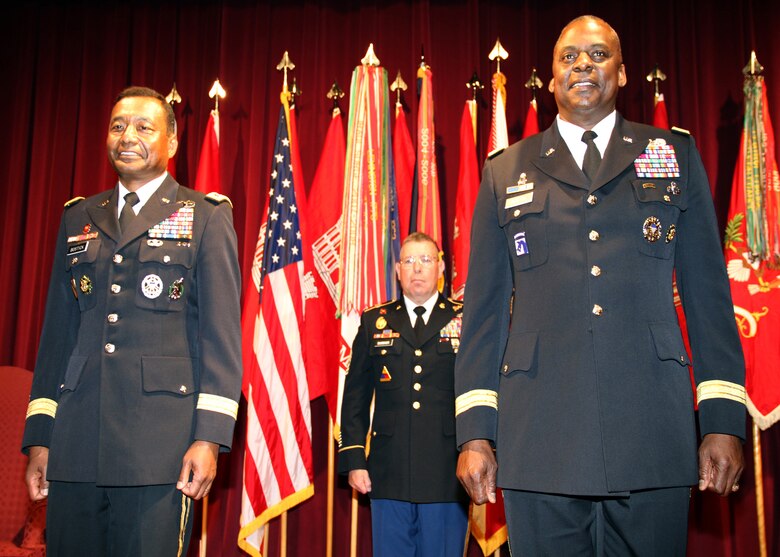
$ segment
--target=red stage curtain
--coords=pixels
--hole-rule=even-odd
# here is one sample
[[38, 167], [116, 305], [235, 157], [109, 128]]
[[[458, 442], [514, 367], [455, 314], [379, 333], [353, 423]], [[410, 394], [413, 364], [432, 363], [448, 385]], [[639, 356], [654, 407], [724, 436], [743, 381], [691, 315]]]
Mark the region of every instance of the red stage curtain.
[[[166, 95], [175, 81], [184, 101], [175, 107], [179, 124], [180, 149], [176, 162], [176, 176], [184, 185], [193, 183], [203, 129], [214, 102], [206, 94], [217, 77], [229, 94], [220, 104], [222, 191], [233, 200], [242, 268], [248, 272], [269, 180], [269, 167], [282, 75], [274, 69], [286, 49], [297, 68], [292, 73], [303, 94], [296, 102], [305, 183], [310, 185], [330, 118], [331, 102], [324, 97], [334, 79], [348, 92], [351, 72], [371, 43], [392, 78], [399, 69], [411, 88], [403, 94], [410, 122], [416, 122], [415, 76], [422, 48], [436, 75], [436, 125], [444, 230], [452, 231], [458, 166], [458, 124], [463, 102], [471, 93], [464, 86], [475, 70], [487, 84], [495, 68], [486, 58], [498, 36], [511, 57], [500, 65], [507, 77], [509, 142], [520, 139], [530, 94], [523, 86], [535, 66], [546, 85], [550, 77], [550, 54], [560, 28], [573, 17], [588, 12], [607, 18], [621, 36], [629, 83], [620, 94], [618, 108], [629, 120], [652, 121], [653, 91], [645, 76], [657, 62], [669, 78], [662, 86], [671, 123], [693, 132], [709, 174], [719, 216], [724, 223], [742, 123], [742, 70], [754, 48], [765, 70], [776, 127], [780, 107], [780, 4], [755, 0], [716, 10], [708, 1], [658, 0], [654, 2], [602, 1], [366, 1], [291, 0], [285, 3], [230, 1], [164, 2], [96, 3], [17, 2], [5, 11], [6, 30], [0, 39], [0, 59], [6, 84], [0, 94], [8, 125], [0, 156], [2, 263], [0, 274], [0, 363], [31, 368], [34, 364], [56, 231], [63, 203], [75, 195], [87, 196], [111, 187], [115, 178], [105, 159], [104, 139], [113, 96], [127, 84], [149, 85]], [[692, 501], [690, 555], [733, 556], [757, 555], [751, 459], [741, 492], [727, 501], [696, 494]], [[316, 496], [290, 513], [287, 555], [324, 555], [327, 413], [321, 400], [313, 402]], [[240, 495], [242, 428], [239, 424], [235, 453], [221, 461], [220, 488], [211, 492], [209, 555], [241, 555], [235, 545]], [[780, 462], [780, 432], [776, 427], [763, 434], [765, 493], [770, 555], [780, 555], [776, 476]], [[334, 555], [348, 555], [349, 490], [344, 482], [337, 483]], [[478, 152], [484, 152], [489, 130], [489, 91], [485, 88], [480, 97]], [[557, 111], [551, 93], [539, 92], [540, 125], [547, 128]], [[367, 505], [361, 504], [360, 554], [366, 555], [370, 544]], [[271, 535], [271, 556], [278, 553], [278, 529], [274, 523]]]

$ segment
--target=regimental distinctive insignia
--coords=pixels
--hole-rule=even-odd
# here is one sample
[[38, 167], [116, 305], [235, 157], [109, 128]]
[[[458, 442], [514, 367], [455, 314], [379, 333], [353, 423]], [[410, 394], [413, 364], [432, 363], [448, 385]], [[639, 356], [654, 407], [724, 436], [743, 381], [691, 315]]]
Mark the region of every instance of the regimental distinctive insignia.
[[141, 289], [144, 296], [150, 299], [154, 299], [160, 296], [163, 290], [163, 281], [157, 274], [149, 274], [142, 280]]
[[662, 231], [662, 226], [660, 221], [656, 216], [651, 216], [646, 219], [645, 220], [642, 228], [644, 237], [648, 242], [655, 242], [660, 239]]
[[666, 191], [669, 193], [673, 195], [679, 195], [681, 192], [679, 185], [675, 182], [673, 181], [667, 186]]
[[391, 375], [386, 367], [387, 366], [383, 366], [380, 378], [380, 382], [389, 382], [393, 379]]
[[650, 140], [646, 149], [634, 162], [634, 164], [637, 178], [671, 178], [680, 176], [678, 163], [676, 157], [675, 151], [673, 146], [666, 143], [664, 139], [660, 138]]
[[382, 308], [379, 310], [379, 314], [382, 315], [386, 315], [387, 313], [387, 312], [386, 308]]
[[91, 224], [87, 223], [88, 224], [85, 224], [82, 230], [82, 233], [86, 234], [90, 232], [91, 228]]
[[184, 206], [175, 212], [167, 218], [149, 229], [148, 234], [148, 238], [174, 239], [183, 240], [191, 240], [193, 235], [194, 203], [190, 201], [184, 202]]
[[88, 295], [92, 293], [93, 289], [93, 285], [91, 280], [88, 276], [84, 275], [80, 278], [79, 287], [81, 292]]
[[519, 232], [514, 235], [514, 240], [516, 252], [516, 255], [519, 256], [525, 255], [529, 253], [529, 251], [526, 239], [526, 232]]
[[387, 322], [385, 318], [381, 316], [376, 320], [375, 324], [376, 328], [382, 330], [387, 326]]
[[440, 331], [440, 337], [453, 339], [454, 338], [460, 338], [461, 335], [462, 319], [460, 316], [456, 316], [447, 323]]
[[168, 297], [172, 300], [177, 300], [181, 298], [184, 292], [184, 278], [179, 278], [170, 285], [168, 289]]
[[665, 239], [665, 243], [669, 243], [675, 238], [676, 234], [676, 226], [673, 224], [671, 224], [668, 230]]

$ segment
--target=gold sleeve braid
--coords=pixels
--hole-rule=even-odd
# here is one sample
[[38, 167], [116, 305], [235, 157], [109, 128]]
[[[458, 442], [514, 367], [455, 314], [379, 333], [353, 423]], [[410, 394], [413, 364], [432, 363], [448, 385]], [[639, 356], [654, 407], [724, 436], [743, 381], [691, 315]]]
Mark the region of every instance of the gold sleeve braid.
[[476, 389], [467, 392], [457, 397], [455, 403], [455, 414], [456, 416], [475, 407], [484, 406], [497, 410], [498, 408], [498, 396], [496, 391], [484, 389]]
[[38, 398], [29, 402], [26, 417], [28, 420], [31, 416], [38, 415], [46, 415], [55, 418], [58, 404], [54, 400], [46, 398]]
[[746, 402], [746, 391], [744, 386], [731, 382], [719, 380], [704, 381], [697, 386], [697, 398], [698, 402], [709, 399], [722, 398], [738, 402], [744, 405]]

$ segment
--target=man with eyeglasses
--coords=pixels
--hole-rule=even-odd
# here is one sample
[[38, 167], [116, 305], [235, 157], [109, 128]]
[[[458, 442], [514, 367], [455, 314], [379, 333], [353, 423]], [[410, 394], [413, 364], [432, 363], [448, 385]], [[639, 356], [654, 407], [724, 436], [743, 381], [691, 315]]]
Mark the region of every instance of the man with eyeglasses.
[[[454, 384], [453, 376], [455, 357], [459, 347], [462, 304], [445, 298], [436, 289], [444, 270], [438, 246], [428, 235], [417, 232], [409, 235], [403, 242], [396, 270], [403, 294], [402, 298], [365, 310], [352, 347], [352, 355], [343, 396], [339, 445], [339, 473], [348, 475], [349, 485], [371, 498], [373, 557], [408, 555], [422, 556], [462, 556], [466, 531], [466, 495], [455, 475], [457, 456], [455, 441]], [[373, 420], [369, 409], [375, 396]]]

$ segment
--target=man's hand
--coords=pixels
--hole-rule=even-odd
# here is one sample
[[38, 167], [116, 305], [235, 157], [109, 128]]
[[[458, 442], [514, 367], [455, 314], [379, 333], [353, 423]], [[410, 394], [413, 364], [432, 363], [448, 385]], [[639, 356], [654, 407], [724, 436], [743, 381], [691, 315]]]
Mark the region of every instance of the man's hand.
[[176, 487], [184, 494], [197, 501], [207, 495], [216, 475], [219, 445], [211, 442], [195, 440], [184, 455], [182, 462], [182, 467]]
[[364, 469], [356, 469], [350, 471], [348, 477], [348, 482], [351, 487], [362, 494], [366, 494], [371, 491], [372, 487], [371, 480], [368, 471]]
[[496, 481], [497, 463], [491, 447], [488, 441], [483, 439], [470, 440], [463, 445], [458, 459], [456, 475], [474, 503], [480, 505], [488, 501], [492, 503], [496, 503]]
[[48, 497], [48, 492], [49, 484], [46, 479], [49, 451], [48, 447], [38, 446], [33, 446], [29, 448], [28, 463], [25, 475], [25, 479], [28, 489], [29, 496], [32, 501], [38, 501]]
[[724, 496], [739, 489], [739, 479], [742, 473], [744, 465], [742, 447], [742, 443], [738, 437], [729, 434], [706, 434], [698, 451], [699, 459], [699, 482], [698, 486], [700, 491], [709, 490]]

